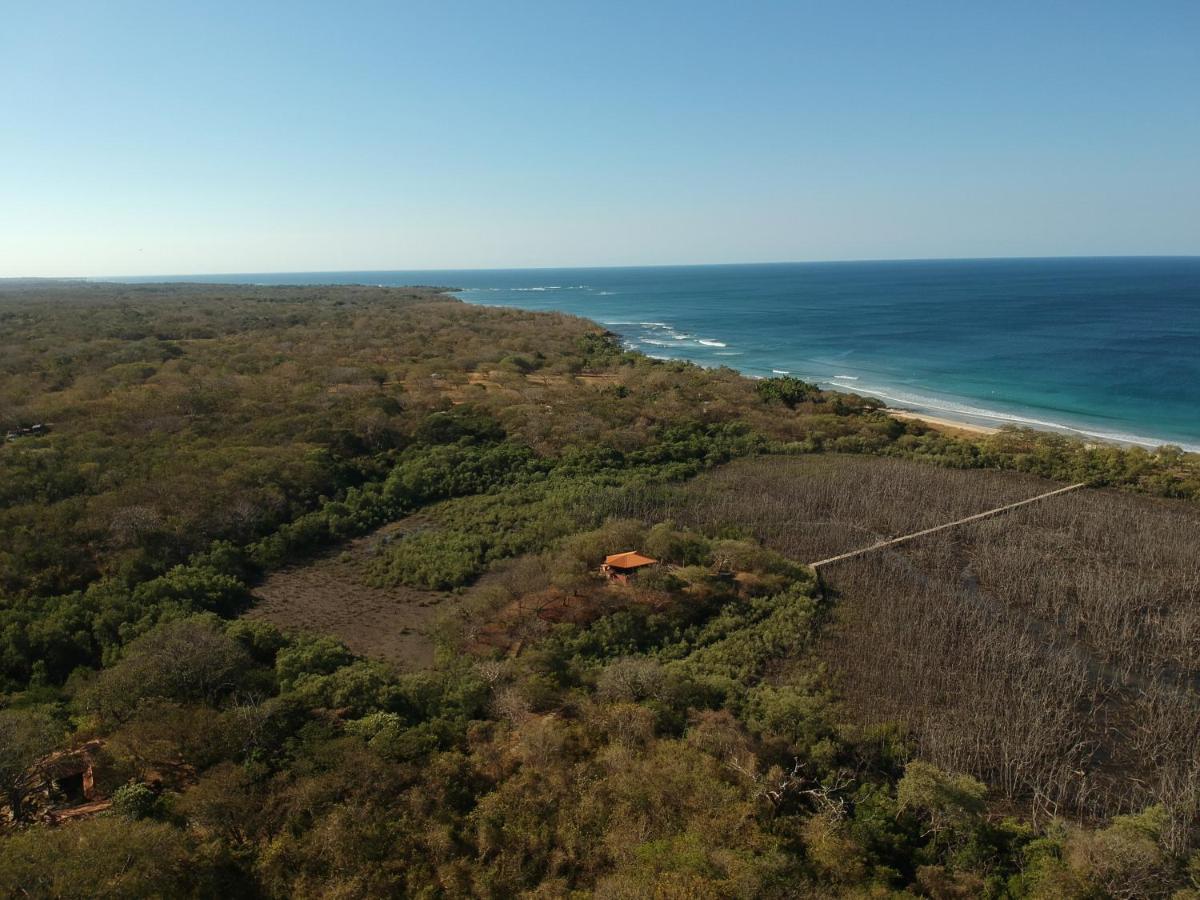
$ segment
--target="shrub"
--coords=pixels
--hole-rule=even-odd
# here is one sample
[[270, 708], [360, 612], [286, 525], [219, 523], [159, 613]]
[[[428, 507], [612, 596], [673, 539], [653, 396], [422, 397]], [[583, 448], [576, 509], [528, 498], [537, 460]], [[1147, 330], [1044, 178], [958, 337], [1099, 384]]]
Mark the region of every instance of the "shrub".
[[790, 376], [772, 378], [759, 380], [755, 386], [758, 396], [765, 402], [777, 401], [790, 408], [794, 408], [799, 403], [809, 399], [820, 400], [821, 394], [819, 387]]
[[147, 784], [140, 782], [130, 782], [116, 789], [112, 796], [113, 810], [119, 815], [132, 820], [136, 820], [160, 817], [164, 810], [164, 806], [161, 795]]

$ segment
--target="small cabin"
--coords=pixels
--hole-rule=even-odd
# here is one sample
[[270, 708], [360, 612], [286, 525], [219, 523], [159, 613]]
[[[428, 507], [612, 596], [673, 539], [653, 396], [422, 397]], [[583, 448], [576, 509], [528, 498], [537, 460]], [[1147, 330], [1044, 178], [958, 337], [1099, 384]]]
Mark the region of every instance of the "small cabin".
[[637, 571], [647, 566], [656, 565], [659, 561], [634, 551], [628, 551], [607, 556], [600, 568], [600, 572], [610, 581], [625, 584], [629, 583], [636, 575]]
[[103, 746], [101, 741], [93, 740], [76, 749], [54, 753], [40, 761], [38, 768], [44, 780], [43, 791], [53, 804], [70, 806], [98, 799], [95, 781], [97, 755]]

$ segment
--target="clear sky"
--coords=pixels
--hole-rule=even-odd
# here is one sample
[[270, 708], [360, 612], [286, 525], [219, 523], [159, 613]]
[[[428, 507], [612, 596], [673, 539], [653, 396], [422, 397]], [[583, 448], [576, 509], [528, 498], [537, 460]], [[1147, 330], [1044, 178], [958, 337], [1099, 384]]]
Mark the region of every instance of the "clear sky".
[[164, 274], [303, 270], [590, 265], [914, 257], [1200, 253], [1200, 1], [1013, 2], [614, 2], [348, 2], [9, 0], [0, 26], [0, 275]]

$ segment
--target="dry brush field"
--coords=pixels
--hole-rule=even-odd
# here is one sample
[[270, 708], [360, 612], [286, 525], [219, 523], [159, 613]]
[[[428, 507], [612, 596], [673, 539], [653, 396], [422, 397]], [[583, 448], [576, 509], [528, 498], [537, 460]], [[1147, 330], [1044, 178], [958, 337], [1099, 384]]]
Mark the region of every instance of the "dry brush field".
[[825, 454], [819, 455], [739, 461], [714, 471], [667, 499], [664, 514], [685, 524], [708, 528], [740, 526], [794, 560], [807, 562], [868, 545], [882, 538], [898, 536], [1030, 497], [1062, 485], [1022, 473], [943, 469], [906, 461], [871, 457]]
[[[849, 716], [862, 725], [898, 721], [910, 731], [919, 755], [943, 767], [983, 776], [999, 795], [1045, 814], [1107, 815], [1161, 801], [1180, 830], [1200, 812], [1200, 510], [1190, 504], [1087, 489], [829, 567], [823, 573], [838, 602], [822, 651]], [[647, 503], [661, 507], [652, 513], [693, 527], [720, 528], [735, 522], [794, 559], [816, 559], [1042, 493], [1059, 485], [1014, 473], [945, 470], [897, 460], [825, 456], [739, 462]]]

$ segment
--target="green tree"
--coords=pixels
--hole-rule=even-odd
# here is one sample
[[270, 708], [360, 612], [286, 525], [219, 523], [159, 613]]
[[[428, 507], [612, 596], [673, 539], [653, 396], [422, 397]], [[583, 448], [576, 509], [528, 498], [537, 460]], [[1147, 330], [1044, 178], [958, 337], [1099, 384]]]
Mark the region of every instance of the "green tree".
[[790, 376], [781, 376], [776, 378], [762, 379], [756, 382], [755, 387], [757, 394], [765, 401], [777, 401], [790, 408], [794, 408], [797, 404], [810, 399], [820, 400], [821, 394], [819, 387]]
[[39, 711], [22, 709], [0, 709], [0, 789], [17, 823], [25, 818], [24, 801], [31, 787], [29, 776], [39, 760], [51, 751], [62, 738], [62, 729], [51, 717]]
[[251, 659], [241, 644], [226, 635], [218, 623], [210, 617], [196, 617], [163, 623], [130, 643], [119, 662], [99, 674], [83, 693], [83, 705], [106, 720], [121, 722], [129, 719], [144, 698], [157, 698], [181, 702], [214, 702], [231, 693], [241, 684], [251, 668]]
[[937, 839], [949, 832], [968, 830], [976, 825], [985, 808], [986, 786], [966, 774], [949, 775], [930, 763], [914, 760], [907, 765], [903, 776], [897, 786], [897, 801], [899, 809], [917, 817], [925, 825], [925, 833]]

